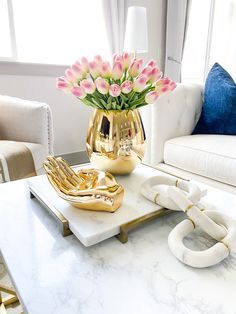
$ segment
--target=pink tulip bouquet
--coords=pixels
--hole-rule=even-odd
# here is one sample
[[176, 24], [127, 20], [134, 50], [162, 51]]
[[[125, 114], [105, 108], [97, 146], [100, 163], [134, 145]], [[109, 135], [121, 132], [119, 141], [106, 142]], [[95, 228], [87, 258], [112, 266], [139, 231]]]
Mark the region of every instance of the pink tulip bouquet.
[[87, 105], [97, 109], [108, 110], [130, 110], [138, 108], [154, 102], [163, 94], [172, 90], [176, 87], [176, 83], [167, 78], [162, 78], [162, 72], [156, 66], [156, 62], [152, 60], [147, 63], [142, 70], [143, 60], [131, 56], [128, 52], [121, 55], [114, 55], [112, 65], [107, 61], [102, 60], [100, 55], [95, 56], [93, 61], [89, 62], [84, 56], [64, 72], [66, 76], [58, 77], [56, 85], [58, 89], [71, 93]]

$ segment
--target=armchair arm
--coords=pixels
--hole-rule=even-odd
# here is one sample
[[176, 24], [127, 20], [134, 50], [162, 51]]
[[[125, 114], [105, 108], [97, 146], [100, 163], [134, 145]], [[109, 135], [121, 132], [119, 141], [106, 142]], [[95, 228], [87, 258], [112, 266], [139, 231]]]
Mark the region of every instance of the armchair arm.
[[179, 84], [175, 90], [161, 98], [156, 105], [153, 105], [152, 114], [152, 122], [151, 153], [151, 164], [156, 165], [163, 161], [164, 145], [166, 141], [172, 138], [183, 136], [191, 134], [200, 116], [202, 105], [202, 93], [203, 87], [196, 84]]
[[53, 140], [52, 121], [52, 117], [50, 108], [47, 104], [34, 101], [29, 101], [13, 97], [5, 96], [0, 96], [0, 138], [6, 140], [12, 140], [16, 141], [37, 143], [42, 145], [47, 148], [49, 154], [53, 154]]

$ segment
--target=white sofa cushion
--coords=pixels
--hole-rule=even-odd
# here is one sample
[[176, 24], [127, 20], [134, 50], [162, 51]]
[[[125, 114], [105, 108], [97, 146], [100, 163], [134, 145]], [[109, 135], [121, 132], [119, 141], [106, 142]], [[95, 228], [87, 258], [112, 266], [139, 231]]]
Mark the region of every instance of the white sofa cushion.
[[165, 164], [171, 165], [184, 170], [203, 176], [225, 183], [236, 186], [236, 136], [224, 135], [191, 135], [171, 139], [165, 143], [164, 152], [164, 160]]

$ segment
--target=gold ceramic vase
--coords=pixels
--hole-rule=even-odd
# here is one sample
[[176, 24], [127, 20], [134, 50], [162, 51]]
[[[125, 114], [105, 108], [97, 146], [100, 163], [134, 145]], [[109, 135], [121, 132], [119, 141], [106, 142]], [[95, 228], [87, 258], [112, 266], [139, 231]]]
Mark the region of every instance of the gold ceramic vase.
[[135, 168], [143, 159], [145, 151], [145, 134], [141, 117], [137, 109], [131, 110], [110, 110], [108, 111], [95, 109], [90, 121], [87, 137], [87, 152], [91, 162], [94, 167], [103, 171], [107, 171], [113, 174], [123, 175], [132, 172]]

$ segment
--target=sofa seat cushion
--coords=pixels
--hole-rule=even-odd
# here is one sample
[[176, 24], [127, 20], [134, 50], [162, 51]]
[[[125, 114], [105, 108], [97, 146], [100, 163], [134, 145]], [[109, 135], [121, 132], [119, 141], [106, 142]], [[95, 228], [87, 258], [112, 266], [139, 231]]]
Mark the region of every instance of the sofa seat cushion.
[[171, 139], [165, 143], [164, 152], [164, 162], [169, 165], [215, 180], [236, 186], [236, 136], [226, 135], [191, 135]]
[[[33, 157], [35, 168], [37, 174], [42, 174], [43, 161], [46, 159], [47, 155], [47, 148], [44, 146], [40, 144], [27, 142], [18, 142], [24, 144], [31, 152]], [[9, 175], [6, 160], [5, 161], [3, 154], [2, 156], [0, 151], [0, 157], [1, 163], [3, 170], [4, 176], [6, 181], [9, 181]], [[0, 181], [1, 183], [1, 179]]]

